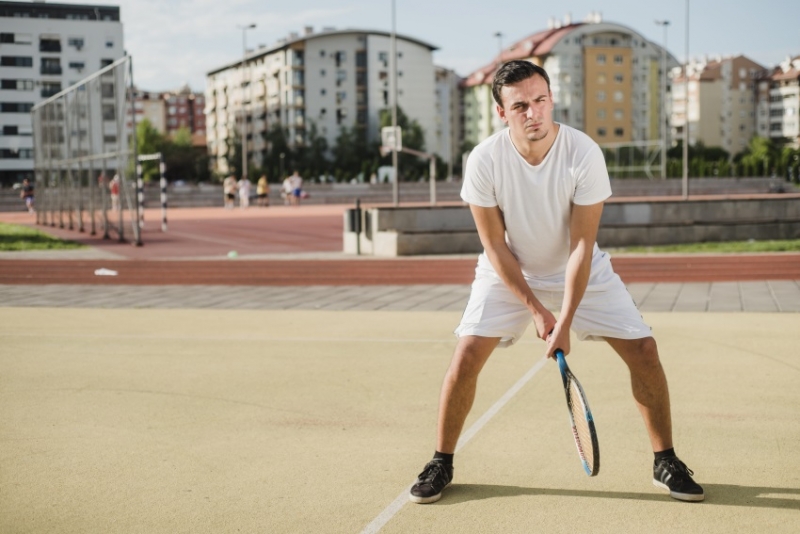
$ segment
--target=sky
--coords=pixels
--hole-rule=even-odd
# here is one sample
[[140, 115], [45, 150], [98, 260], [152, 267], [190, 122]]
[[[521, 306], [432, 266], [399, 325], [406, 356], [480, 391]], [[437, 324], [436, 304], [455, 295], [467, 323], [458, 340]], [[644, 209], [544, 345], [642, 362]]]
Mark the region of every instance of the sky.
[[[242, 27], [254, 23], [257, 27], [246, 32], [248, 49], [263, 45], [271, 46], [291, 32], [303, 33], [303, 27], [371, 30], [390, 31], [392, 27], [392, 0], [296, 0], [279, 2], [259, 0], [83, 0], [82, 4], [119, 5], [124, 29], [124, 47], [134, 60], [134, 82], [142, 89], [156, 91], [175, 89], [187, 83], [195, 91], [204, 91], [206, 72], [242, 58]], [[548, 7], [547, 3], [528, 0], [477, 1], [469, 0], [394, 0], [396, 33], [435, 45], [434, 62], [463, 76], [491, 62], [501, 46], [505, 47], [547, 27], [550, 18], [580, 22], [591, 12], [601, 12], [603, 20], [627, 26], [660, 45], [664, 44], [664, 30], [654, 20], [668, 20], [667, 48], [680, 62], [686, 58], [687, 1], [617, 0], [563, 0]], [[761, 0], [757, 2], [732, 2], [728, 0], [688, 0], [689, 53], [691, 57], [743, 54], [766, 67], [775, 66], [789, 56], [800, 56], [800, 0]]]

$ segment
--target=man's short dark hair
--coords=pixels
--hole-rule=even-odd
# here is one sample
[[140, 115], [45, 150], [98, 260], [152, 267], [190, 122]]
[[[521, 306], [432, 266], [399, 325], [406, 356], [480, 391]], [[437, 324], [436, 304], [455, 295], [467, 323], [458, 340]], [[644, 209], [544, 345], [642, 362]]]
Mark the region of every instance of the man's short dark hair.
[[502, 107], [501, 91], [504, 86], [514, 84], [527, 79], [537, 74], [544, 78], [547, 84], [548, 92], [550, 91], [550, 80], [548, 75], [543, 68], [529, 61], [523, 60], [512, 60], [502, 65], [495, 75], [492, 87], [492, 92], [495, 102]]

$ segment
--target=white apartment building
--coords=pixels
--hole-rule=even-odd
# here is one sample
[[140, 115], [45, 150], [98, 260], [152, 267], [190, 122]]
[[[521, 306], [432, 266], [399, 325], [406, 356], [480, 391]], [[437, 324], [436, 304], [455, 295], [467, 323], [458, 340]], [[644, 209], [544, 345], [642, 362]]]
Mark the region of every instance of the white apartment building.
[[[700, 142], [707, 146], [722, 147], [732, 157], [746, 148], [750, 140], [756, 133], [756, 81], [763, 75], [764, 67], [740, 54], [734, 57], [703, 58], [690, 61], [687, 67], [688, 77], [688, 141], [690, 146]], [[673, 139], [683, 139], [687, 118], [686, 80], [680, 67], [673, 71], [672, 114], [670, 121]]]
[[768, 73], [758, 82], [757, 105], [757, 132], [759, 136], [780, 140], [787, 139], [794, 148], [800, 148], [800, 56], [788, 58], [772, 71]]
[[[355, 128], [364, 133], [368, 142], [380, 140], [380, 111], [391, 107], [390, 62], [390, 34], [382, 31], [325, 29], [317, 33], [308, 27], [302, 36], [295, 34], [273, 46], [248, 52], [244, 70], [242, 58], [211, 71], [207, 75], [206, 100], [206, 131], [208, 147], [214, 169], [221, 173], [229, 172], [225, 158], [231, 136], [240, 136], [244, 115], [248, 157], [251, 164], [259, 165], [269, 148], [261, 135], [278, 125], [287, 129], [290, 147], [306, 143], [312, 122], [320, 136], [326, 139], [329, 147], [333, 147], [342, 127]], [[436, 79], [432, 57], [435, 46], [399, 34], [396, 39], [397, 55], [398, 105], [411, 120], [416, 120], [424, 131], [427, 151], [442, 144], [437, 139]]]
[[0, 184], [7, 186], [33, 176], [33, 149], [32, 126], [30, 110], [34, 105], [68, 87], [124, 55], [122, 26], [119, 7], [104, 5], [66, 4], [35, 2], [14, 2], [0, 1]]
[[452, 172], [453, 165], [460, 165], [461, 143], [463, 136], [462, 126], [463, 114], [463, 108], [460, 85], [461, 79], [454, 71], [441, 67], [436, 67], [436, 111], [435, 115], [436, 125], [436, 131], [433, 139], [427, 143], [427, 151], [440, 155], [448, 165], [449, 172]]
[[641, 34], [630, 28], [603, 20], [599, 14], [593, 12], [582, 22], [574, 23], [568, 18], [563, 21], [550, 20], [547, 29], [535, 33], [506, 47], [491, 63], [468, 76], [465, 82], [465, 140], [475, 144], [505, 126], [497, 117], [490, 87], [497, 69], [505, 62], [517, 59], [528, 60], [543, 67], [549, 75], [555, 105], [554, 120], [584, 131], [599, 144], [630, 143], [660, 139], [664, 99], [660, 94], [665, 73], [678, 64], [671, 54], [662, 55], [663, 47], [650, 41]]

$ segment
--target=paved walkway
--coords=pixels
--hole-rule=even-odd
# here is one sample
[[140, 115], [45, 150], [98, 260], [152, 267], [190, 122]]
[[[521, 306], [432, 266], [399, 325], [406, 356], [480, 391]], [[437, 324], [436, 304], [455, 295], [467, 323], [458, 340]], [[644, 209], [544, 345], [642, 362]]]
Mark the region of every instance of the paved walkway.
[[[0, 304], [9, 307], [29, 307], [198, 309], [325, 310], [398, 310], [421, 311], [462, 311], [469, 294], [469, 286], [463, 284], [367, 285], [361, 286], [347, 285], [291, 286], [200, 286], [190, 285], [152, 286], [47, 284], [43, 285], [0, 285]], [[748, 281], [742, 282], [690, 283], [630, 283], [628, 288], [642, 312], [800, 312], [800, 284], [796, 281]]]

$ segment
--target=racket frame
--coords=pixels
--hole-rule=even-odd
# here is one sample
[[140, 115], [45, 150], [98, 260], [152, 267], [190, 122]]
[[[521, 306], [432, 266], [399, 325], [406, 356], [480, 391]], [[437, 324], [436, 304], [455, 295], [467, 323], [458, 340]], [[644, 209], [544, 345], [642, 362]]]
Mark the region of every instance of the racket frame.
[[[565, 393], [570, 421], [577, 450], [585, 472], [590, 477], [598, 474], [600, 466], [599, 445], [597, 434], [592, 414], [584, 391], [580, 383], [571, 371], [566, 362], [562, 349], [556, 349], [555, 354], [561, 375]], [[589, 464], [585, 450], [578, 436], [577, 429], [573, 412], [573, 402], [570, 385], [574, 383], [577, 387], [583, 407], [584, 416], [590, 432], [592, 449], [592, 465]]]

